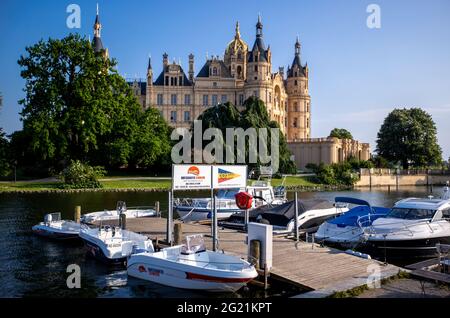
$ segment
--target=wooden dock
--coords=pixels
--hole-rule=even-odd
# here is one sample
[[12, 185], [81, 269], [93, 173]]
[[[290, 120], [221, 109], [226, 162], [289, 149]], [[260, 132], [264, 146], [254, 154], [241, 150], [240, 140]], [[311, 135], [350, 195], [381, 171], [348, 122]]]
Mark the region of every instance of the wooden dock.
[[[282, 237], [273, 237], [273, 267], [270, 273], [272, 277], [311, 291], [300, 295], [297, 297], [325, 297], [339, 291], [344, 291], [361, 285], [395, 275], [399, 272], [400, 268], [392, 265], [386, 265], [375, 260], [369, 260], [350, 255], [338, 250], [320, 246], [316, 244], [301, 242], [297, 244], [293, 240]], [[239, 232], [235, 230], [219, 228], [219, 250], [247, 259], [246, 233]], [[151, 238], [161, 241], [165, 240], [166, 228], [166, 218], [149, 218], [127, 219], [127, 229], [145, 234]], [[212, 249], [211, 227], [207, 225], [186, 223], [182, 225], [183, 236], [194, 234], [204, 234], [206, 247]]]

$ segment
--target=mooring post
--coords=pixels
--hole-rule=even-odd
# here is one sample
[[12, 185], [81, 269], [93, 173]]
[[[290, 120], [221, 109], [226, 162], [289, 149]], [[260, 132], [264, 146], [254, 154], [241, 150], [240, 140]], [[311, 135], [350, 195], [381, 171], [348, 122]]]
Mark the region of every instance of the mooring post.
[[182, 225], [181, 223], [178, 223], [174, 224], [174, 244], [176, 245], [180, 245], [182, 241], [183, 232], [182, 231]]
[[295, 237], [297, 243], [299, 240], [299, 234], [298, 219], [299, 215], [298, 206], [298, 192], [295, 192], [295, 200], [294, 204], [295, 208], [295, 217], [294, 221], [295, 233]]
[[119, 224], [121, 228], [121, 229], [125, 230], [126, 228], [126, 215], [125, 213], [121, 213], [119, 216], [119, 220], [120, 220]]
[[392, 192], [391, 191], [391, 187], [392, 186], [388, 185], [388, 193]]
[[160, 210], [160, 203], [161, 202], [157, 201], [155, 203], [155, 211], [157, 216], [160, 217], [161, 217]]
[[157, 235], [155, 238], [155, 244], [154, 249], [156, 252], [159, 251], [159, 241]]
[[76, 206], [75, 209], [74, 216], [74, 220], [78, 223], [80, 223], [81, 213], [81, 206]]
[[173, 215], [172, 210], [173, 206], [172, 205], [172, 191], [169, 191], [168, 196], [168, 213], [166, 225], [166, 240], [169, 245], [172, 245], [172, 230], [173, 232], [172, 221]]
[[250, 254], [248, 257], [248, 261], [255, 266], [256, 269], [260, 269], [260, 255], [261, 241], [257, 240], [251, 240], [250, 243]]
[[268, 288], [268, 270], [267, 265], [268, 264], [264, 263], [264, 290], [267, 290]]

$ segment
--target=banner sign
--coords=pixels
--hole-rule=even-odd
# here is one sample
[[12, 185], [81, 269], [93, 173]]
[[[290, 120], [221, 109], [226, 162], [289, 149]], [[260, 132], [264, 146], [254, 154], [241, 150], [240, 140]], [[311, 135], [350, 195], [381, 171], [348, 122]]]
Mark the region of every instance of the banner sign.
[[172, 190], [186, 190], [207, 189], [211, 189], [211, 165], [173, 165], [172, 184]]
[[212, 177], [213, 177], [212, 185], [214, 189], [235, 188], [245, 188], [247, 185], [247, 166], [243, 165], [220, 165], [216, 166], [212, 166], [213, 173]]

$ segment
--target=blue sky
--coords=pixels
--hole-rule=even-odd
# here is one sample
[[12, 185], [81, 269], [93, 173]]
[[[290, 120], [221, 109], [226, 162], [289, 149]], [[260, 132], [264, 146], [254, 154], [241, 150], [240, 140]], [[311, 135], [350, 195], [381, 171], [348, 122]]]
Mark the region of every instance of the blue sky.
[[[99, 1], [103, 43], [109, 48], [110, 55], [118, 59], [120, 73], [129, 77], [144, 77], [149, 53], [152, 55], [154, 73], [160, 73], [163, 53], [167, 51], [170, 59], [180, 60], [187, 70], [188, 53], [195, 54], [195, 70], [199, 71], [207, 55], [222, 55], [227, 43], [233, 38], [235, 21], [240, 21], [242, 38], [251, 46], [255, 37], [255, 25], [258, 13], [262, 16], [265, 43], [271, 45], [274, 71], [293, 62], [295, 36], [299, 35], [302, 46], [302, 60], [310, 66], [310, 92], [312, 100], [312, 137], [325, 137], [333, 127], [348, 128], [358, 140], [370, 143], [374, 151], [376, 135], [385, 116], [395, 107], [408, 107], [419, 106], [431, 113], [437, 125], [439, 142], [447, 159], [450, 155], [450, 0], [417, 1], [413, 0], [382, 1], [378, 0], [260, 1], [251, 0], [241, 1], [192, 0], [188, 1], [105, 0]], [[49, 0], [33, 1], [1, 0], [0, 5], [0, 90], [4, 96], [4, 106], [0, 114], [0, 125], [9, 133], [21, 128], [17, 100], [24, 96], [22, 90], [24, 85], [17, 62], [25, 47], [47, 37], [62, 37], [73, 31], [87, 36], [91, 35], [97, 0], [54, 1]], [[377, 3], [381, 9], [381, 29], [370, 29], [366, 27], [367, 5]], [[68, 29], [66, 8], [71, 2], [81, 6], [81, 29]]]

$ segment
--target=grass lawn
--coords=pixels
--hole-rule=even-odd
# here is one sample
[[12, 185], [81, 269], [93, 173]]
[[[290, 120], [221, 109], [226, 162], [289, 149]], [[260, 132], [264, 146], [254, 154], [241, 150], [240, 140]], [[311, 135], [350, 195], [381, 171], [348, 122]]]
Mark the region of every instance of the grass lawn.
[[[105, 189], [160, 189], [165, 190], [171, 188], [171, 180], [149, 179], [145, 179], [143, 180], [119, 180], [101, 181]], [[20, 181], [15, 183], [11, 182], [4, 182], [0, 183], [0, 192], [23, 191], [37, 191], [58, 190], [59, 182], [28, 182]], [[314, 180], [314, 178], [309, 176], [291, 176], [286, 177], [285, 186], [290, 187], [296, 187], [301, 186], [306, 187], [311, 186], [311, 187], [319, 185]], [[272, 179], [272, 185], [275, 186], [281, 185], [283, 179]]]

